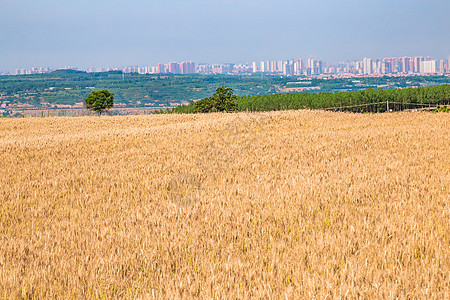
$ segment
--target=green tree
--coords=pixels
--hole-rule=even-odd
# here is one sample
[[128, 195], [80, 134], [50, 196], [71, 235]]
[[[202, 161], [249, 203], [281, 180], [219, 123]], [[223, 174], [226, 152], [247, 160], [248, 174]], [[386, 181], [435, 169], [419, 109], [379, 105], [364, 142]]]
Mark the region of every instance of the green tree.
[[220, 86], [222, 87], [217, 88], [215, 94], [211, 97], [203, 99], [195, 103], [195, 111], [200, 113], [217, 112], [222, 112], [224, 111], [229, 112], [237, 110], [237, 97], [233, 90], [234, 89], [229, 88], [225, 86]]
[[99, 115], [103, 112], [113, 107], [114, 103], [113, 104], [114, 95], [104, 88], [103, 90], [96, 91], [92, 91], [85, 100], [85, 102], [86, 108], [93, 111]]

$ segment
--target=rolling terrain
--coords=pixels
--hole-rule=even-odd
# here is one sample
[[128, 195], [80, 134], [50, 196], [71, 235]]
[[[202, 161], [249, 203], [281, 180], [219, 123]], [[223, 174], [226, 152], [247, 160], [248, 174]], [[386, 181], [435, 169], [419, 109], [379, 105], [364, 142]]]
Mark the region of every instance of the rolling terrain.
[[450, 115], [446, 113], [406, 112], [386, 114], [358, 114], [302, 110], [257, 113], [173, 114], [136, 116], [0, 119], [0, 298], [176, 298], [276, 299], [401, 298], [444, 299], [450, 297], [450, 165], [448, 161], [450, 145]]
[[[84, 106], [84, 101], [92, 90], [107, 89], [115, 95], [115, 113], [126, 113], [126, 109], [153, 110], [172, 107], [182, 104], [187, 104], [192, 100], [196, 100], [211, 96], [218, 87], [224, 85], [232, 88], [238, 96], [245, 96], [244, 103], [252, 100], [252, 96], [304, 92], [316, 93], [321, 92], [331, 92], [360, 91], [368, 89], [392, 89], [412, 87], [426, 87], [446, 84], [450, 84], [450, 76], [433, 76], [369, 77], [322, 79], [317, 78], [274, 76], [270, 75], [262, 76], [201, 75], [197, 74], [188, 75], [124, 73], [115, 71], [96, 73], [91, 73], [69, 70], [59, 70], [51, 73], [31, 75], [9, 76], [0, 76], [0, 116], [13, 116], [24, 112], [28, 115], [39, 116], [44, 111], [48, 114], [53, 115], [60, 110], [72, 110], [74, 115], [79, 115]], [[284, 102], [284, 109], [292, 109], [297, 108], [291, 105], [287, 106]], [[314, 106], [305, 105], [309, 108], [314, 108]], [[264, 102], [268, 99], [258, 99]]]

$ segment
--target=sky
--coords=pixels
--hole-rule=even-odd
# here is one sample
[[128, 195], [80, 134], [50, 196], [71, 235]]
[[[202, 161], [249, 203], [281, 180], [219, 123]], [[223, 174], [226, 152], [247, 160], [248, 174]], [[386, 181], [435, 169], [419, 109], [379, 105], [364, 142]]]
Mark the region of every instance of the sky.
[[357, 60], [367, 57], [428, 56], [438, 59], [450, 56], [450, 0], [211, 0], [0, 0], [0, 71], [5, 70], [13, 71], [18, 68], [76, 66], [80, 68], [126, 66], [153, 66], [159, 63], [190, 61], [198, 63], [237, 63], [264, 60], [284, 60], [294, 58], [315, 58], [330, 62]]

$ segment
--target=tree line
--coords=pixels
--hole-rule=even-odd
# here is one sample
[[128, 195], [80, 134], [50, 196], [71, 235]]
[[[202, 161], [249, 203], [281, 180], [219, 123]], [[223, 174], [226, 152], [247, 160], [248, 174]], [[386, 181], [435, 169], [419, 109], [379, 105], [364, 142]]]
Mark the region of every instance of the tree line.
[[[399, 110], [411, 108], [419, 108], [426, 105], [445, 105], [450, 104], [450, 85], [444, 83], [444, 85], [425, 87], [398, 89], [369, 89], [361, 91], [340, 92], [336, 93], [327, 92], [317, 93], [298, 93], [276, 94], [253, 96], [243, 96], [235, 98], [235, 109], [232, 111], [268, 111], [298, 109], [330, 109], [359, 112], [383, 112], [389, 109]], [[182, 105], [174, 108], [169, 112], [176, 113], [189, 113], [204, 112], [198, 110], [198, 106], [196, 102], [192, 102], [188, 105]]]

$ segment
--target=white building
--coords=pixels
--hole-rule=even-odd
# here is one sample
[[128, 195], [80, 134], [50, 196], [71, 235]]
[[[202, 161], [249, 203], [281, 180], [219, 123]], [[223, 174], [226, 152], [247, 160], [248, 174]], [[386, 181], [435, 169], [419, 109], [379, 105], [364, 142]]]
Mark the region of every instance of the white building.
[[420, 64], [420, 73], [426, 73], [424, 74], [432, 73], [436, 73], [436, 61], [434, 60], [431, 60], [427, 61], [421, 61]]
[[257, 62], [253, 62], [253, 64], [252, 65], [254, 66], [252, 66], [253, 70], [254, 74], [256, 72], [258, 72], [259, 68], [258, 70]]
[[267, 72], [267, 67], [265, 62], [263, 61], [261, 61], [260, 64], [260, 69], [262, 73]]
[[364, 58], [363, 61], [363, 70], [364, 74], [371, 74], [373, 73], [372, 64], [372, 59], [370, 58]]

